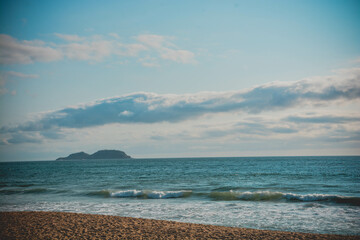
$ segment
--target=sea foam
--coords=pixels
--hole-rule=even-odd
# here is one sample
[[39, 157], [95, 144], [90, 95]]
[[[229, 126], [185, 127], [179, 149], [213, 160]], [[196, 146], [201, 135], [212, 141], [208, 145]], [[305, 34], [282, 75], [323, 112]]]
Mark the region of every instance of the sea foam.
[[328, 202], [349, 204], [353, 205], [360, 206], [360, 197], [353, 197], [336, 195], [320, 194], [303, 194], [288, 193], [268, 191], [258, 191], [252, 192], [248, 191], [244, 192], [238, 192], [230, 190], [226, 192], [211, 192], [210, 197], [216, 200], [232, 200], [255, 201], [288, 201], [309, 202], [313, 202], [324, 201]]
[[179, 198], [188, 197], [191, 195], [192, 191], [185, 190], [175, 191], [166, 191], [144, 190], [139, 190], [133, 189], [135, 190], [124, 190], [118, 191], [108, 190], [104, 190], [93, 192], [88, 193], [88, 195], [100, 196], [118, 198], [135, 198], [154, 199], [158, 199]]
[[206, 197], [218, 201], [266, 201], [299, 202], [324, 202], [333, 203], [348, 204], [356, 206], [360, 206], [360, 197], [343, 196], [339, 195], [319, 194], [316, 193], [312, 194], [303, 194], [287, 193], [276, 191], [248, 191], [242, 192], [230, 190], [231, 191], [216, 191], [208, 193], [204, 193], [194, 192], [190, 190], [169, 191], [149, 190], [138, 190], [134, 189], [132, 190], [104, 190], [86, 193], [86, 195], [116, 198], [128, 198], [151, 199], [187, 198], [191, 196]]
[[119, 198], [124, 197], [124, 198], [127, 197], [138, 197], [143, 195], [143, 192], [138, 190], [126, 190], [124, 191], [110, 192], [110, 196], [113, 197], [121, 197]]

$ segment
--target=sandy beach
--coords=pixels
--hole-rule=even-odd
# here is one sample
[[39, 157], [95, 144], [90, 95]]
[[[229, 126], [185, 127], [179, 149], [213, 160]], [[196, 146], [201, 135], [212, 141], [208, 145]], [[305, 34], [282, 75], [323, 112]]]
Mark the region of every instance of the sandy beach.
[[86, 214], [55, 212], [0, 212], [0, 239], [360, 239], [360, 236], [350, 236], [323, 234], [317, 234], [260, 230], [207, 225], [184, 223], [169, 221], [155, 220], [113, 216]]

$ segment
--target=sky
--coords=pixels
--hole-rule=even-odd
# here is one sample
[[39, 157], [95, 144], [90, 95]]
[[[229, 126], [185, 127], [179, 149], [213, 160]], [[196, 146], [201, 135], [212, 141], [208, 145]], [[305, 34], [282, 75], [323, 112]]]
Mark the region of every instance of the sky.
[[176, 157], [275, 156], [343, 155], [360, 155], [360, 2], [347, 0], [261, 1], [91, 1], [0, 0], [0, 161], [52, 160], [58, 157], [81, 151], [92, 153], [101, 149], [119, 149], [136, 158]]

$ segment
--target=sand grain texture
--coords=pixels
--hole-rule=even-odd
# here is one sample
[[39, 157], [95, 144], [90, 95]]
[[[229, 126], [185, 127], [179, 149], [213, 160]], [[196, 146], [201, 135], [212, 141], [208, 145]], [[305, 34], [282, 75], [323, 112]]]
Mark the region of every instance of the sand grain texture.
[[288, 232], [247, 229], [197, 224], [183, 223], [168, 221], [143, 219], [124, 217], [100, 215], [57, 212], [0, 212], [0, 239], [360, 239], [360, 236], [350, 236]]

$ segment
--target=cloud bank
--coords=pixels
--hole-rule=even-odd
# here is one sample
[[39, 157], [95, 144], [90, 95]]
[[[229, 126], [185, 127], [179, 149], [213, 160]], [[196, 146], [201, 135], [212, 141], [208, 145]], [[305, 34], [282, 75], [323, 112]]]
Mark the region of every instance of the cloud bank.
[[[41, 115], [37, 120], [24, 123], [17, 126], [4, 126], [0, 129], [0, 133], [8, 136], [6, 143], [16, 143], [13, 138], [20, 133], [38, 132], [44, 137], [48, 131], [58, 132], [65, 128], [76, 129], [100, 126], [113, 123], [128, 124], [143, 123], [148, 124], [162, 122], [178, 123], [182, 121], [195, 119], [203, 115], [231, 112], [242, 112], [248, 114], [258, 114], [265, 112], [281, 111], [306, 106], [311, 106], [315, 108], [319, 105], [323, 107], [338, 104], [345, 104], [360, 100], [360, 69], [353, 69], [350, 74], [338, 76], [289, 82], [276, 82], [262, 85], [243, 91], [221, 92], [206, 92], [194, 94], [174, 95], [163, 95], [145, 92], [137, 93], [95, 101], [96, 102], [66, 108]], [[341, 122], [358, 121], [360, 117], [335, 117], [331, 116], [313, 117], [290, 116], [286, 120], [290, 122], [308, 122], [312, 123], [323, 122]], [[290, 133], [297, 131], [282, 127], [272, 127], [269, 132]], [[28, 137], [23, 139], [32, 139]]]
[[[173, 43], [174, 38], [166, 36], [150, 34], [139, 35], [132, 38], [132, 42], [127, 42], [121, 41], [118, 35], [113, 33], [106, 36], [97, 35], [88, 37], [55, 33], [56, 43], [37, 40], [28, 41], [15, 39], [14, 37], [4, 34], [0, 34], [0, 64], [29, 64], [37, 62], [49, 62], [67, 59], [85, 61], [99, 62], [111, 57], [124, 58], [136, 58], [144, 66], [157, 66], [159, 60], [165, 60], [179, 63], [188, 64], [195, 63], [195, 54], [190, 51], [180, 48]], [[141, 61], [142, 58], [153, 59], [153, 61]]]
[[27, 40], [20, 41], [8, 35], [0, 34], [0, 64], [28, 64], [36, 62], [48, 62], [60, 60], [63, 57], [62, 52], [57, 49], [48, 46], [45, 42], [37, 40], [31, 41], [25, 41]]

